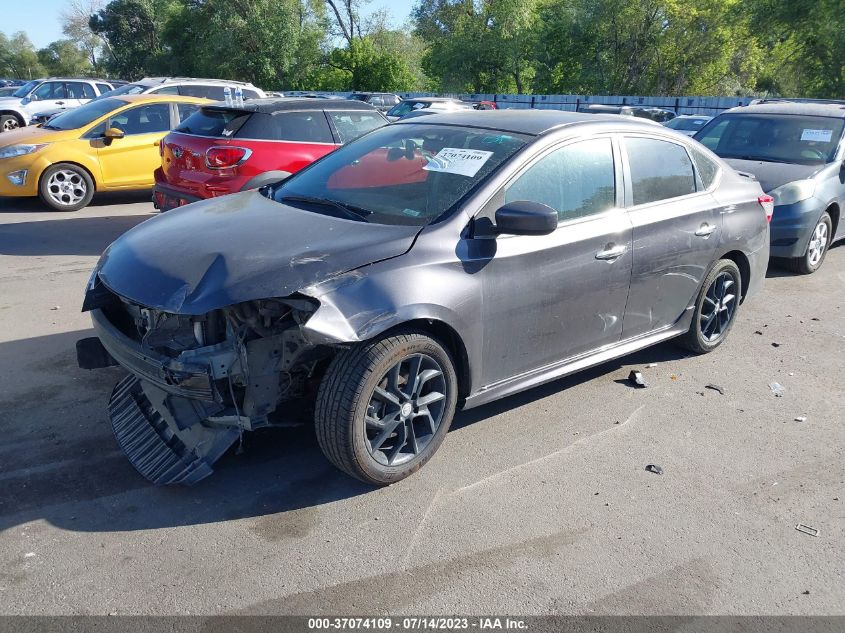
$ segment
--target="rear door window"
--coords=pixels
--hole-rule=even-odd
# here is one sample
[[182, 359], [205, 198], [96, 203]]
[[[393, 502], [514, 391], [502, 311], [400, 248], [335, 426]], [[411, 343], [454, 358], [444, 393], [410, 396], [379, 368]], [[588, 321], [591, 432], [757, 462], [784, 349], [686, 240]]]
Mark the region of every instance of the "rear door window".
[[174, 130], [178, 132], [200, 136], [219, 137], [232, 137], [253, 114], [238, 110], [234, 110], [211, 108], [202, 108], [184, 120]]
[[171, 85], [156, 89], [151, 91], [152, 94], [167, 95], [180, 95], [179, 87], [175, 85]]
[[112, 90], [112, 87], [107, 84], [99, 83], [97, 84], [96, 84], [100, 94], [103, 94]]
[[65, 85], [67, 93], [67, 97], [73, 99], [92, 99], [96, 97], [93, 86], [87, 83], [81, 82], [67, 82]]
[[321, 109], [312, 111], [282, 112], [273, 115], [257, 113], [246, 121], [236, 134], [237, 138], [313, 143], [334, 143], [334, 139], [330, 129], [325, 115]]
[[625, 137], [625, 144], [632, 179], [633, 205], [640, 205], [696, 193], [696, 185], [692, 162], [685, 148], [678, 144], [662, 140], [637, 137]]
[[336, 129], [341, 143], [347, 143], [355, 139], [372, 130], [382, 126], [386, 123], [383, 117], [374, 112], [362, 111], [329, 111], [327, 113]]
[[199, 104], [179, 103], [175, 105], [177, 106], [178, 118], [180, 122], [185, 121], [188, 117], [197, 112], [200, 108]]

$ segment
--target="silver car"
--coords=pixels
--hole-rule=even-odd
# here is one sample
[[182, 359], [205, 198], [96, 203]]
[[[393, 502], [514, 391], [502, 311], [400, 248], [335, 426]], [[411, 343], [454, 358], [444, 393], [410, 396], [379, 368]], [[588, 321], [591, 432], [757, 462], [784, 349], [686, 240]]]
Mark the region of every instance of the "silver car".
[[212, 464], [245, 432], [302, 418], [312, 421], [325, 456], [346, 473], [372, 484], [391, 484], [420, 469], [444, 440], [456, 409], [474, 407], [672, 338], [696, 353], [710, 352], [725, 341], [741, 304], [763, 284], [768, 257], [771, 202], [755, 180], [738, 174], [712, 153], [685, 136], [633, 118], [548, 111], [469, 111], [427, 116], [378, 129], [324, 157], [287, 180], [260, 189], [195, 203], [142, 223], [112, 243], [91, 276], [84, 302], [99, 337], [78, 342], [79, 365], [89, 368], [121, 364], [129, 373], [114, 389], [108, 409], [118, 443], [136, 469], [156, 483], [194, 482], [210, 474]]

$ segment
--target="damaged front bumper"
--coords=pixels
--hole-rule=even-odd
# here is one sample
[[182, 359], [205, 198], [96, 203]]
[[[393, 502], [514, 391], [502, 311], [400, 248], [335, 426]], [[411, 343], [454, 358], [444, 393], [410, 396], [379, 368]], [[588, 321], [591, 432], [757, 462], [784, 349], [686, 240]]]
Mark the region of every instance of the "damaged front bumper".
[[[112, 295], [105, 302], [108, 306], [90, 308], [96, 338], [79, 340], [77, 348], [79, 366], [89, 369], [119, 365], [131, 373], [114, 388], [109, 405], [109, 415], [116, 439], [129, 460], [142, 475], [156, 484], [194, 483], [212, 473], [211, 465], [245, 432], [279, 422], [277, 407], [281, 402], [301, 397], [309, 376], [322, 353], [304, 339], [290, 312], [269, 329], [251, 320], [252, 327], [262, 331], [260, 336], [245, 322], [235, 329], [228, 321], [223, 335], [213, 344], [202, 345], [202, 336], [188, 349], [157, 348], [148, 341], [151, 329], [135, 338], [125, 316], [145, 311]], [[158, 323], [164, 317], [181, 320], [189, 330], [198, 323], [194, 318], [159, 314], [151, 319]], [[228, 319], [231, 315], [220, 314], [220, 320]]]

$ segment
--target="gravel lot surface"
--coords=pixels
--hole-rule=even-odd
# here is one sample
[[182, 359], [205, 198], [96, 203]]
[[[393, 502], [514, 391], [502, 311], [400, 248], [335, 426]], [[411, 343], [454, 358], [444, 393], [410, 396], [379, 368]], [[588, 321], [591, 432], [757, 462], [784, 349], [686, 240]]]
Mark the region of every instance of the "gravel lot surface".
[[[374, 490], [338, 473], [323, 459], [310, 428], [275, 430], [247, 436], [245, 454], [224, 456], [213, 475], [194, 488], [155, 488], [138, 476], [116, 447], [104, 409], [120, 370], [84, 371], [76, 367], [74, 341], [91, 333], [88, 315], [79, 313], [85, 282], [100, 252], [115, 237], [153, 214], [148, 193], [97, 198], [87, 210], [70, 214], [47, 213], [34, 201], [0, 200], [0, 614], [218, 614], [227, 613], [372, 614], [500, 613], [529, 614], [843, 614], [845, 605], [845, 245], [832, 250], [819, 274], [801, 278], [771, 268], [764, 291], [743, 307], [727, 344], [713, 354], [692, 358], [669, 343], [458, 416], [442, 449], [420, 473], [392, 487]], [[650, 388], [633, 390], [625, 381], [631, 368], [641, 370]], [[795, 529], [800, 522], [820, 531], [814, 538]], [[662, 466], [662, 476], [645, 471], [647, 463]], [[782, 398], [772, 394], [771, 382], [784, 386]]]

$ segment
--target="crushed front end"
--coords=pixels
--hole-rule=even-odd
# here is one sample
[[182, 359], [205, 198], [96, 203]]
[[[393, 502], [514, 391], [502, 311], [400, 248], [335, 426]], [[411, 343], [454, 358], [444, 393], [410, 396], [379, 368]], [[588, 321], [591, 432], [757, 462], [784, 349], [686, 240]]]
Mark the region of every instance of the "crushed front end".
[[289, 421], [308, 409], [331, 349], [308, 343], [299, 330], [318, 306], [314, 300], [302, 297], [248, 301], [200, 315], [180, 315], [144, 307], [115, 294], [95, 274], [86, 294], [83, 311], [90, 311], [97, 338], [80, 340], [77, 346], [79, 366], [90, 369], [118, 364], [131, 374], [116, 384], [109, 403], [109, 415], [116, 439], [129, 460], [144, 477], [157, 484], [195, 483], [212, 473], [211, 466], [244, 432]]

